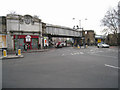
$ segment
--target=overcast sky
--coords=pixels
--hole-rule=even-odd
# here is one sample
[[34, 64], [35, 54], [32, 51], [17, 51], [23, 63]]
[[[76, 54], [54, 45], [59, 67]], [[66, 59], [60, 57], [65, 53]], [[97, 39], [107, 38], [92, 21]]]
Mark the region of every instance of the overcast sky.
[[[98, 34], [102, 34], [100, 32], [103, 28], [100, 27], [100, 21], [104, 16], [107, 10], [111, 9], [109, 8], [117, 7], [119, 0], [3, 0], [1, 1], [0, 10], [0, 16], [6, 16], [6, 14], [7, 14], [14, 11], [18, 14], [24, 15], [26, 14], [35, 15], [39, 16], [40, 20], [41, 18], [43, 22], [51, 24], [59, 25], [68, 27], [73, 28], [74, 25], [79, 25], [79, 20], [81, 20], [81, 25], [84, 29], [91, 30], [96, 30], [94, 31]], [[72, 19], [75, 18], [74, 20]]]

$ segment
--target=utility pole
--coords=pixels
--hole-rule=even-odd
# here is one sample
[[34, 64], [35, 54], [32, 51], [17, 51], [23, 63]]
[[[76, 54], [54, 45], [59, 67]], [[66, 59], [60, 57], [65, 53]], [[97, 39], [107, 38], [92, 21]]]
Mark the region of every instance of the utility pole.
[[79, 20], [79, 27], [81, 30], [81, 20]]

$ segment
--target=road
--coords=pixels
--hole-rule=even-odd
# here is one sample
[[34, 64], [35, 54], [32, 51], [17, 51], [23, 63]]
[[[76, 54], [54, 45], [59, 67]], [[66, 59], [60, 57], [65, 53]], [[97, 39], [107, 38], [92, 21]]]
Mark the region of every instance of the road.
[[118, 86], [118, 69], [120, 69], [118, 66], [118, 50], [116, 47], [106, 48], [89, 47], [85, 49], [79, 49], [71, 47], [64, 47], [66, 48], [54, 49], [50, 50], [46, 52], [28, 53], [24, 53], [25, 58], [15, 59], [3, 60], [3, 88], [117, 88]]

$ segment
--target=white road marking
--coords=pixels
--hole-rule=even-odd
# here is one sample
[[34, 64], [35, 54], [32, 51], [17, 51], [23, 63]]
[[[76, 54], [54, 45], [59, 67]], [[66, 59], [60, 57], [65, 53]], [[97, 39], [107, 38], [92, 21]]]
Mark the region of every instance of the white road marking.
[[74, 53], [74, 55], [79, 54], [79, 52], [75, 52], [77, 53]]
[[92, 52], [94, 50], [89, 50]]
[[72, 52], [71, 55], [74, 55]]
[[113, 68], [120, 69], [120, 67], [113, 66], [111, 65], [105, 64], [105, 66]]
[[76, 53], [73, 54], [76, 55]]
[[[75, 52], [73, 53], [68, 54], [70, 55], [74, 55], [85, 54], [82, 52]], [[68, 56], [66, 54], [62, 54], [61, 56]]]
[[79, 54], [79, 52], [75, 53], [78, 54]]
[[61, 55], [64, 56], [64, 54]]
[[81, 54], [85, 54], [83, 52], [79, 52]]
[[97, 51], [100, 52], [104, 52], [102, 51]]

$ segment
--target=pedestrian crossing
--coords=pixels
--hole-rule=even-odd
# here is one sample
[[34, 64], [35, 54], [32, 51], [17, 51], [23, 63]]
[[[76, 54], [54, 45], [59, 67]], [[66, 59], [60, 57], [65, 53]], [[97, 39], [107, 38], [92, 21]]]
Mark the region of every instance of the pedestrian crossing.
[[[117, 56], [116, 52], [117, 54], [118, 51], [114, 49], [107, 49], [109, 48], [105, 49], [107, 48], [103, 49], [95, 48], [81, 49], [77, 49], [69, 48], [70, 49], [67, 48], [65, 49], [59, 49], [55, 51], [60, 53], [58, 54], [61, 56], [73, 56], [80, 55], [78, 56], [83, 55], [89, 55], [100, 56], [113, 58], [117, 58]], [[116, 55], [110, 55], [112, 54], [116, 54]]]
[[73, 53], [61, 54], [61, 56], [71, 56], [72, 54], [72, 56], [76, 55], [80, 55], [81, 53], [81, 55], [85, 53], [81, 52], [76, 52], [74, 53]]
[[41, 52], [37, 54], [40, 54], [40, 57], [44, 56], [48, 56], [52, 57], [57, 56], [63, 57], [68, 56], [73, 56], [88, 55], [98, 56], [111, 57], [116, 58], [117, 56], [116, 52], [117, 54], [117, 50], [113, 49], [109, 48], [111, 49], [106, 48], [104, 49], [105, 48], [100, 48], [100, 49], [95, 47], [84, 49], [74, 49], [73, 47], [69, 47], [67, 48], [53, 49], [46, 52]]

